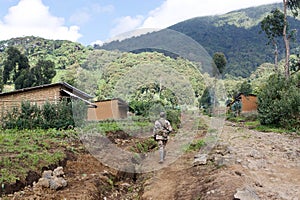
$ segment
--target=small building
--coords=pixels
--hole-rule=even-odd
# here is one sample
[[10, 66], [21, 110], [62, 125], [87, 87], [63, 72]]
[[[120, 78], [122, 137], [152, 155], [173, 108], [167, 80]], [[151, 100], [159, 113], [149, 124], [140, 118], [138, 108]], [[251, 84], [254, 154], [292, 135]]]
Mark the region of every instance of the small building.
[[253, 94], [246, 95], [242, 94], [240, 94], [239, 97], [241, 98], [242, 108], [241, 112], [243, 113], [248, 112], [256, 112], [257, 110], [258, 105], [257, 104], [257, 96]]
[[9, 92], [0, 93], [0, 102], [1, 114], [0, 112], [1, 120], [5, 113], [15, 107], [20, 107], [22, 101], [28, 101], [35, 104], [39, 106], [44, 104], [46, 102], [54, 103], [60, 101], [64, 98], [73, 98], [78, 99], [83, 101], [91, 107], [95, 107], [95, 105], [90, 102], [91, 96], [80, 90], [64, 82], [59, 82], [61, 83], [47, 84], [34, 87], [25, 88]]
[[127, 115], [129, 108], [128, 104], [123, 100], [118, 98], [114, 98], [116, 99], [112, 99], [100, 101], [93, 102], [95, 103], [96, 107], [88, 109], [88, 121], [98, 121], [110, 119], [118, 120], [119, 119], [123, 119], [127, 118]]
[[239, 93], [234, 99], [234, 100], [230, 102], [230, 103], [226, 106], [231, 108], [236, 103], [240, 103], [241, 105], [241, 113], [257, 112], [257, 106], [258, 108], [257, 100], [257, 96], [253, 94], [250, 94], [246, 95], [242, 93]]

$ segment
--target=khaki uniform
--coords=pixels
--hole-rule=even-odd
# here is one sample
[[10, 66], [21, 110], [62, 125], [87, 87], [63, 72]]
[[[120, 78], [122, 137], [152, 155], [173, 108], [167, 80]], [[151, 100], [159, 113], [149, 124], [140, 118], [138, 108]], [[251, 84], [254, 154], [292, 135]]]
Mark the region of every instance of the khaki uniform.
[[166, 146], [169, 137], [169, 133], [172, 132], [172, 128], [169, 121], [163, 118], [159, 118], [161, 119], [155, 121], [153, 133], [154, 133], [155, 140], [158, 142], [160, 157], [160, 161], [158, 162], [162, 163], [164, 161], [166, 154], [165, 146]]

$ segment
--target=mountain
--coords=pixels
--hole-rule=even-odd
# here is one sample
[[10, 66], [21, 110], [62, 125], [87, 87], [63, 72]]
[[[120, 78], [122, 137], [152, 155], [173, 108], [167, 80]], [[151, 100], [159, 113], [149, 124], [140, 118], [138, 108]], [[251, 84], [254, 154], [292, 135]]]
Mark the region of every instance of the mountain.
[[[234, 11], [223, 15], [202, 17], [195, 18], [178, 23], [168, 28], [169, 32], [165, 29], [157, 32], [150, 33], [120, 41], [115, 41], [105, 44], [101, 48], [107, 50], [114, 50], [138, 52], [154, 49], [158, 49], [162, 52], [169, 52], [169, 49], [161, 48], [159, 44], [172, 43], [178, 46], [170, 50], [179, 49], [189, 51], [191, 42], [188, 44], [178, 43], [177, 38], [170, 37], [170, 30], [184, 35], [200, 44], [207, 52], [211, 56], [216, 52], [223, 52], [227, 59], [227, 67], [225, 73], [237, 76], [248, 77], [260, 64], [268, 62], [273, 62], [274, 59], [272, 47], [267, 45], [267, 38], [264, 33], [261, 33], [260, 23], [263, 18], [273, 10], [282, 6], [278, 3]], [[300, 21], [289, 16], [290, 28], [300, 30]], [[300, 36], [299, 33], [296, 37], [296, 42], [291, 44], [291, 53], [295, 52], [295, 48], [299, 46]], [[279, 58], [284, 58], [284, 45], [282, 40], [280, 40], [279, 47], [280, 53]], [[205, 63], [208, 63], [207, 58]]]

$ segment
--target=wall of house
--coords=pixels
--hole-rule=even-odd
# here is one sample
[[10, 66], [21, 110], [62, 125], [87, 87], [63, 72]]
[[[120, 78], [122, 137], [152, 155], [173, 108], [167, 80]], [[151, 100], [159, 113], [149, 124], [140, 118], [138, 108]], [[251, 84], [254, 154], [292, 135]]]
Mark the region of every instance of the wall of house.
[[250, 112], [257, 111], [257, 97], [255, 96], [250, 95], [248, 96], [241, 95], [242, 99], [242, 112]]
[[46, 101], [53, 102], [59, 101], [61, 97], [60, 94], [60, 90], [61, 86], [59, 85], [53, 85], [55, 86], [44, 88], [39, 88], [32, 90], [24, 91], [9, 93], [4, 95], [0, 95], [0, 106], [1, 112], [0, 114], [1, 120], [5, 113], [13, 109], [13, 107], [20, 107], [22, 101], [29, 101], [38, 105], [38, 106], [44, 104]]
[[88, 120], [91, 121], [96, 121], [110, 119], [119, 119], [126, 118], [127, 116], [127, 107], [123, 106], [120, 106], [120, 102], [117, 100], [107, 100], [109, 101], [105, 101], [95, 102], [95, 103], [97, 106], [97, 108], [89, 108], [88, 111]]

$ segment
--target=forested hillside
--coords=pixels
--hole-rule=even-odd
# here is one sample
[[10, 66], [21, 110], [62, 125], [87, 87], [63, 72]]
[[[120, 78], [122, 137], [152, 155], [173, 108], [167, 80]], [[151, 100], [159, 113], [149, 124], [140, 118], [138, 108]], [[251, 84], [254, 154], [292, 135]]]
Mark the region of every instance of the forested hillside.
[[25, 37], [15, 38], [8, 40], [0, 41], [0, 65], [4, 59], [5, 54], [4, 54], [6, 47], [13, 46], [19, 49], [24, 55], [28, 57], [30, 63], [35, 64], [39, 59], [43, 59], [50, 60], [54, 62], [57, 69], [64, 69], [69, 66], [73, 64], [77, 63], [81, 64], [85, 59], [87, 55], [88, 48], [79, 43], [75, 43], [70, 41], [64, 40], [50, 40], [38, 37], [30, 36]]
[[[216, 52], [223, 52], [228, 60], [227, 67], [224, 72], [235, 76], [247, 77], [260, 65], [266, 62], [273, 62], [274, 56], [272, 46], [268, 46], [266, 45], [268, 41], [264, 33], [260, 33], [261, 31], [260, 23], [262, 19], [274, 9], [281, 6], [281, 4], [274, 4], [264, 6], [256, 7], [235, 11], [224, 15], [216, 16], [201, 17], [195, 18], [174, 25], [168, 28], [185, 34], [193, 39], [203, 46], [208, 53], [212, 56]], [[131, 46], [138, 46], [142, 41], [157, 40], [157, 36], [160, 32], [150, 33], [137, 37], [121, 41], [116, 41], [106, 44], [101, 48], [109, 50], [116, 49], [122, 50], [126, 47]], [[293, 29], [300, 30], [300, 21], [290, 17], [290, 28]], [[298, 33], [295, 42], [291, 42], [292, 47], [291, 52], [295, 54], [295, 47], [299, 46], [300, 36]], [[279, 59], [284, 58], [284, 53], [282, 50], [279, 54]], [[283, 41], [280, 39], [279, 49], [283, 49]]]
[[[170, 103], [173, 94], [166, 88], [161, 88], [158, 92], [159, 84], [156, 80], [148, 80], [153, 82], [146, 84], [144, 79], [140, 78], [147, 78], [147, 71], [142, 74], [135, 74], [144, 70], [148, 70], [159, 75], [160, 71], [164, 71], [165, 75], [164, 80], [171, 80], [177, 83], [185, 84], [182, 80], [178, 79], [177, 74], [172, 74], [172, 70], [178, 73], [189, 81], [196, 97], [202, 94], [205, 84], [201, 73], [196, 65], [187, 60], [181, 59], [174, 59], [157, 52], [146, 52], [137, 54], [126, 52], [122, 52], [99, 50], [84, 46], [78, 43], [74, 43], [69, 41], [49, 40], [37, 37], [23, 37], [0, 42], [0, 70], [3, 72], [1, 78], [5, 86], [3, 91], [6, 91], [39, 85], [51, 82], [55, 82], [64, 81], [96, 97], [96, 99], [105, 99], [119, 97], [120, 94], [114, 94], [114, 90], [117, 84], [124, 80], [128, 81], [133, 85], [140, 85], [147, 84], [142, 87], [135, 88], [135, 93], [128, 97], [123, 97], [129, 100], [149, 100], [159, 92], [165, 96], [166, 104]], [[46, 82], [41, 82], [34, 79], [39, 79], [39, 75], [44, 73], [40, 70], [41, 60], [46, 61], [50, 61], [54, 63], [45, 67], [55, 71], [55, 76]], [[143, 97], [145, 91], [148, 96]], [[12, 66], [11, 64], [10, 60], [13, 60]], [[22, 60], [25, 61], [23, 66]], [[181, 84], [182, 88], [186, 87]]]

